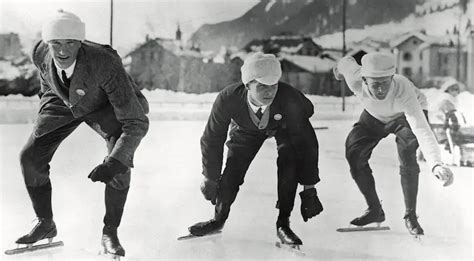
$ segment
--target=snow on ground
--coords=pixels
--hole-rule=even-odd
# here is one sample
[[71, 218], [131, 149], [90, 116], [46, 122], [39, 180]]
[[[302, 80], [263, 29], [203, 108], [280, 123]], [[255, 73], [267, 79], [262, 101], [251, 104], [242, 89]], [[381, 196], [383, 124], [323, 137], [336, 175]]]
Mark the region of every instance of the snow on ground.
[[[224, 259], [281, 260], [339, 260], [343, 259], [374, 260], [390, 259], [405, 260], [437, 259], [442, 260], [473, 260], [473, 168], [453, 167], [456, 176], [453, 186], [444, 188], [433, 178], [425, 164], [421, 163], [418, 215], [426, 234], [420, 242], [413, 240], [406, 231], [402, 220], [404, 209], [393, 135], [383, 140], [375, 150], [371, 162], [378, 190], [387, 218], [386, 224], [391, 227], [391, 231], [356, 233], [338, 233], [334, 229], [345, 226], [365, 209], [365, 204], [349, 173], [344, 157], [344, 140], [354, 120], [338, 121], [318, 121], [313, 124], [330, 128], [316, 131], [320, 142], [320, 174], [322, 181], [316, 186], [325, 210], [318, 216], [305, 223], [299, 213], [299, 196], [296, 200], [292, 218], [292, 227], [304, 242], [303, 250], [307, 256], [302, 257], [275, 247], [276, 195], [276, 146], [273, 140], [266, 141], [250, 168], [223, 232], [220, 236], [192, 241], [176, 241], [177, 237], [187, 233], [186, 227], [196, 222], [212, 217], [213, 209], [200, 193], [201, 170], [199, 140], [206, 121], [156, 121], [151, 123], [149, 132], [136, 153], [131, 187], [119, 235], [129, 260]], [[82, 126], [59, 147], [52, 163], [53, 205], [55, 218], [59, 231], [58, 239], [65, 241], [65, 247], [11, 257], [1, 254], [0, 260], [105, 260], [97, 256], [100, 242], [103, 210], [103, 185], [88, 181], [87, 174], [106, 154], [105, 143], [86, 126]], [[14, 247], [14, 239], [32, 229], [34, 214], [21, 175], [18, 158], [21, 147], [31, 131], [32, 124], [0, 125], [1, 178], [0, 183], [1, 207], [0, 238], [1, 250]]]

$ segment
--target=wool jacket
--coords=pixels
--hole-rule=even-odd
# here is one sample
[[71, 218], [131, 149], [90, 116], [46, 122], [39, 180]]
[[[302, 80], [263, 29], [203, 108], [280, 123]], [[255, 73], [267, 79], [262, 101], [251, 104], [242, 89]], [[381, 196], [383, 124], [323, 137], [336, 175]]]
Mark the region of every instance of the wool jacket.
[[117, 133], [121, 133], [112, 151], [109, 156], [121, 161], [126, 166], [133, 167], [133, 155], [141, 140], [147, 132], [149, 124], [148, 113], [148, 102], [131, 78], [125, 71], [120, 58], [116, 51], [109, 46], [86, 41], [82, 43], [77, 55], [76, 64], [72, 77], [68, 94], [63, 91], [68, 89], [61, 88], [62, 81], [58, 78], [52, 55], [46, 43], [39, 41], [34, 47], [32, 54], [33, 63], [39, 71], [41, 83], [40, 97], [41, 97], [39, 112], [34, 128], [34, 136], [39, 137], [73, 121], [84, 121], [103, 137], [107, 138]]
[[230, 125], [229, 137], [239, 136], [237, 140], [243, 143], [251, 141], [244, 138], [249, 136], [260, 136], [264, 139], [275, 136], [289, 142], [298, 160], [299, 183], [306, 185], [319, 183], [318, 158], [318, 142], [314, 130], [309, 121], [314, 112], [314, 108], [311, 102], [298, 90], [283, 82], [279, 82], [276, 95], [271, 105], [265, 111], [268, 115], [268, 124], [261, 130], [252, 119], [251, 112], [248, 106], [247, 90], [241, 82], [228, 86], [219, 93], [213, 105], [208, 121], [201, 139], [201, 144], [203, 171], [203, 175], [213, 180], [219, 180], [222, 169], [224, 144], [227, 138]]

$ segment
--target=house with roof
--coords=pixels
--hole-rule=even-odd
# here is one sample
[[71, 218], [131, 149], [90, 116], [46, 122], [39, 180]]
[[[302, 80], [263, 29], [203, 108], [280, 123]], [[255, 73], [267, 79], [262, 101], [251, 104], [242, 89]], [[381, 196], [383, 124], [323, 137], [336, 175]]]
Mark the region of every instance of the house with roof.
[[466, 43], [467, 49], [467, 74], [466, 85], [468, 90], [472, 93], [474, 93], [474, 28], [469, 28], [469, 32], [467, 36], [467, 45]]
[[295, 55], [318, 56], [323, 50], [323, 48], [315, 42], [313, 40], [311, 37], [307, 37], [290, 35], [281, 35], [277, 36], [273, 36], [269, 38], [265, 39], [254, 39], [247, 44], [242, 48], [247, 52], [256, 52], [260, 51], [266, 53]]
[[152, 38], [146, 37], [145, 42], [138, 46], [125, 56], [123, 61], [130, 74], [141, 88], [152, 89], [156, 88], [195, 93], [212, 92], [218, 91], [237, 79], [236, 72], [239, 68], [235, 68], [235, 63], [214, 63], [214, 58], [213, 53], [205, 52], [200, 51], [198, 47], [184, 48], [181, 42], [181, 32], [178, 27], [175, 39], [157, 38]]
[[428, 35], [422, 31], [416, 31], [407, 33], [393, 39], [391, 43], [392, 49], [396, 59], [397, 69], [397, 73], [404, 75], [417, 84], [421, 84], [429, 78], [440, 76], [444, 77], [449, 76], [456, 78], [465, 83], [467, 76], [467, 53], [463, 44], [460, 51], [460, 60], [458, 65], [458, 53], [456, 41], [454, 35], [448, 35], [436, 36]]
[[[336, 64], [336, 60], [326, 57], [298, 55], [286, 55], [284, 54], [279, 57], [282, 69], [282, 81], [290, 83], [294, 87], [307, 94], [324, 95], [329, 95], [340, 96], [340, 84], [333, 77], [332, 69]], [[347, 89], [346, 93], [350, 93], [349, 89]]]
[[0, 59], [3, 59], [8, 60], [17, 58], [21, 56], [22, 56], [20, 40], [19, 35], [16, 33], [7, 33], [5, 34], [0, 34]]

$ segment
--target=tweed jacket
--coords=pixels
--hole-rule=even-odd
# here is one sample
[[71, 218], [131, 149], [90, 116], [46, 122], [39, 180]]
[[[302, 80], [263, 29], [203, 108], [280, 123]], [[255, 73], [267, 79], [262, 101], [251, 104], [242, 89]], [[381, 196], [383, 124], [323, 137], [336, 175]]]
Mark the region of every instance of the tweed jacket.
[[259, 129], [252, 120], [249, 111], [247, 101], [247, 90], [241, 82], [227, 87], [220, 92], [215, 101], [201, 140], [203, 175], [214, 180], [218, 180], [221, 174], [223, 158], [223, 148], [230, 127], [229, 137], [238, 136], [239, 142], [248, 143], [255, 139], [245, 139], [250, 136], [260, 136], [264, 139], [275, 136], [277, 143], [281, 140], [290, 144], [298, 160], [299, 183], [306, 185], [315, 184], [319, 182], [318, 159], [318, 142], [313, 128], [308, 119], [314, 114], [314, 108], [312, 104], [300, 91], [285, 83], [279, 81], [277, 94], [269, 108], [269, 121], [265, 129]]
[[35, 123], [33, 135], [39, 137], [75, 121], [84, 121], [103, 137], [107, 139], [114, 135], [120, 135], [115, 146], [109, 156], [113, 157], [129, 167], [133, 167], [133, 155], [141, 140], [148, 131], [149, 121], [147, 116], [148, 110], [148, 102], [131, 78], [124, 69], [120, 57], [115, 50], [108, 46], [86, 41], [82, 43], [77, 55], [76, 64], [71, 81], [68, 95], [62, 92], [52, 56], [46, 43], [39, 41], [35, 46], [32, 53], [32, 59], [40, 74], [41, 86], [40, 94], [41, 100], [37, 119]]

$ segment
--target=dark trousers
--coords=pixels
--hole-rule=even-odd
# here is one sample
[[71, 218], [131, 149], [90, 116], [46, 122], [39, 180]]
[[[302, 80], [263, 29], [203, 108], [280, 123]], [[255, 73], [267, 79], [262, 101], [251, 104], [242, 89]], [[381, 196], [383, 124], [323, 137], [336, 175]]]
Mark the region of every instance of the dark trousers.
[[396, 141], [400, 166], [401, 185], [403, 191], [406, 209], [406, 213], [415, 213], [418, 188], [418, 180], [420, 169], [416, 159], [416, 151], [418, 147], [418, 142], [409, 125], [404, 115], [388, 123], [384, 124], [372, 116], [365, 109], [361, 115], [359, 120], [353, 127], [346, 140], [346, 158], [349, 164], [352, 177], [363, 195], [368, 205], [369, 209], [376, 209], [381, 207], [379, 199], [376, 192], [374, 178], [368, 162], [371, 156], [373, 150], [380, 140], [392, 133], [396, 136]]
[[[68, 136], [84, 121], [88, 122], [88, 119], [74, 119], [64, 111], [57, 110], [57, 114], [40, 115], [37, 121], [53, 121], [60, 123], [57, 128], [42, 134], [41, 136], [36, 135], [36, 130], [37, 126], [42, 126], [42, 122], [37, 122], [35, 129], [27, 141], [22, 150], [20, 156], [20, 161], [22, 172], [26, 186], [33, 204], [36, 215], [40, 218], [52, 218], [51, 197], [51, 184], [49, 176], [50, 172], [50, 163], [54, 154], [61, 143]], [[119, 174], [111, 181], [106, 185], [105, 196], [106, 213], [104, 219], [104, 224], [108, 226], [119, 227], [130, 183], [130, 168], [124, 173]], [[109, 153], [113, 150], [114, 145], [121, 133], [118, 132], [113, 135], [105, 137]], [[88, 174], [87, 170], [84, 174]], [[62, 123], [60, 119], [63, 119]]]
[[[230, 205], [234, 202], [240, 187], [244, 182], [244, 178], [249, 166], [267, 137], [265, 134], [256, 135], [243, 132], [239, 132], [232, 135], [227, 143], [228, 151], [226, 165], [220, 180], [216, 206], [215, 209], [215, 219], [220, 220], [226, 220], [230, 211]], [[277, 134], [275, 137], [277, 142], [278, 152], [277, 166], [278, 168], [277, 174], [278, 178], [278, 200], [277, 207], [280, 211], [280, 216], [285, 216], [289, 217], [293, 207], [298, 183], [297, 178], [295, 159], [296, 154], [292, 147], [284, 136]]]

